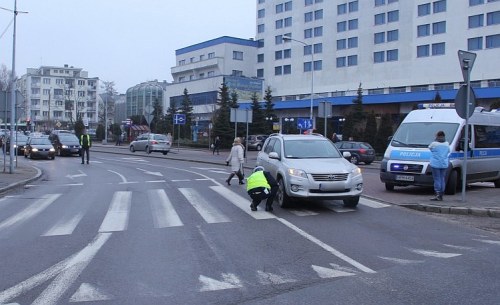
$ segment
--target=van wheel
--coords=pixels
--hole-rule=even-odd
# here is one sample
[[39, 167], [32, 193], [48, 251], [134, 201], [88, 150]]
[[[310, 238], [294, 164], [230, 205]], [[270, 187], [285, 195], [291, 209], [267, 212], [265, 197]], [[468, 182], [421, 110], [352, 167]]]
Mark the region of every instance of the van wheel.
[[257, 151], [261, 151], [262, 148], [260, 144], [258, 145], [257, 145], [256, 149]]
[[167, 155], [168, 153], [168, 151], [164, 152], [163, 151], [163, 155]]
[[385, 189], [388, 191], [393, 191], [395, 186], [394, 185], [394, 184], [389, 183], [385, 183]]
[[286, 193], [286, 191], [284, 181], [283, 179], [279, 179], [278, 183], [279, 185], [278, 190], [276, 196], [277, 201], [278, 205], [282, 208], [287, 208], [285, 207], [289, 206], [291, 199]]
[[500, 188], [500, 179], [498, 179], [494, 181], [495, 188]]
[[151, 154], [152, 150], [149, 146], [147, 147], [146, 148], [146, 152], [149, 154]]
[[458, 173], [456, 170], [452, 170], [450, 173], [448, 180], [448, 181], [447, 185], [446, 183], [445, 194], [450, 195], [452, 195], [456, 194], [457, 187], [458, 183]]
[[360, 197], [358, 195], [357, 197], [353, 197], [348, 199], [344, 199], [343, 202], [345, 207], [354, 208], [358, 205]]

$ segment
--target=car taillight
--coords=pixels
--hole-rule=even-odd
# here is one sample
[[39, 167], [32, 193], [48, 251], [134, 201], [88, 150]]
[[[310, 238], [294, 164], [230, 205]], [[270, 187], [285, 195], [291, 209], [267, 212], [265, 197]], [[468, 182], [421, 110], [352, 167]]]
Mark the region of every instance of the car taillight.
[[359, 151], [361, 154], [365, 154], [366, 153], [366, 149], [361, 149]]
[[159, 141], [151, 141], [150, 143], [154, 145], [159, 143], [157, 142]]

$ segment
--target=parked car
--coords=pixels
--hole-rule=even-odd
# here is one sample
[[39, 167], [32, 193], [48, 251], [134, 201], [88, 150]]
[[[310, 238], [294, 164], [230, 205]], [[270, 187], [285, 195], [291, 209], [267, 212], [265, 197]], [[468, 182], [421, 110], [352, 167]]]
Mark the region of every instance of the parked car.
[[316, 199], [321, 200], [328, 199], [343, 200], [345, 206], [356, 207], [363, 189], [363, 179], [360, 168], [345, 159], [350, 156], [349, 152], [341, 153], [335, 145], [328, 139], [320, 135], [313, 134], [309, 135], [273, 134], [266, 139], [262, 150], [257, 155], [256, 165], [262, 166], [274, 176], [278, 182], [279, 188], [276, 198], [279, 205], [284, 208], [294, 200], [305, 199]]
[[253, 150], [260, 151], [262, 148], [264, 143], [268, 136], [269, 135], [249, 135], [248, 137], [248, 141], [246, 141], [248, 150]]
[[36, 158], [40, 158], [55, 159], [55, 150], [51, 142], [47, 136], [43, 137], [29, 137], [24, 150], [24, 156], [31, 159]]
[[147, 153], [156, 152], [162, 152], [164, 156], [170, 151], [171, 147], [171, 143], [169, 139], [166, 135], [162, 134], [145, 133], [140, 135], [133, 141], [129, 144], [129, 148], [131, 152], [140, 151], [146, 151]]
[[81, 148], [79, 140], [77, 136], [71, 133], [60, 133], [56, 134], [52, 133], [49, 137], [49, 139], [52, 143], [55, 149], [58, 156], [66, 156], [64, 155], [70, 156], [75, 154], [80, 155], [81, 151], [80, 150]]
[[375, 151], [372, 146], [368, 143], [364, 142], [348, 141], [342, 141], [334, 143], [342, 153], [347, 151], [350, 152], [351, 156], [349, 159], [349, 161], [357, 165], [362, 162], [368, 165], [372, 163], [375, 159]]
[[[17, 155], [21, 155], [24, 154], [24, 151], [26, 143], [28, 139], [29, 138], [25, 135], [21, 133], [18, 133], [14, 135], [14, 148]], [[6, 153], [10, 153], [10, 137], [6, 137], [6, 143], [5, 141], [6, 146], [5, 149]]]

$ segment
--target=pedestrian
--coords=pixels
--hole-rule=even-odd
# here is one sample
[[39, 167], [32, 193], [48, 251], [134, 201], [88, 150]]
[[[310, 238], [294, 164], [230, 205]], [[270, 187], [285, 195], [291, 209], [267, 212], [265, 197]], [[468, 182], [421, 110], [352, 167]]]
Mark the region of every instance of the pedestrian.
[[221, 141], [219, 137], [220, 136], [216, 136], [216, 137], [213, 144], [213, 153], [214, 155], [216, 151], [218, 156], [219, 154], [219, 152]]
[[336, 133], [333, 133], [332, 138], [332, 142], [335, 143], [339, 142], [340, 140]]
[[445, 138], [445, 133], [442, 131], [438, 131], [435, 140], [428, 146], [431, 152], [430, 165], [432, 170], [432, 174], [434, 182], [435, 197], [434, 197], [429, 200], [436, 201], [442, 201], [446, 183], [445, 180], [447, 168], [448, 168], [450, 148], [449, 144]]
[[263, 199], [266, 199], [266, 204], [265, 211], [273, 211], [272, 205], [274, 201], [275, 196], [278, 190], [278, 184], [274, 177], [267, 171], [266, 172], [262, 166], [256, 166], [253, 172], [247, 179], [247, 192], [252, 200], [250, 207], [252, 211], [257, 211], [257, 207]]
[[226, 164], [227, 166], [231, 165], [231, 173], [226, 182], [229, 186], [231, 180], [235, 175], [238, 177], [240, 186], [245, 183], [243, 181], [244, 177], [242, 172], [242, 168], [244, 161], [244, 153], [243, 148], [241, 144], [241, 140], [238, 136], [234, 140], [230, 153], [226, 160]]
[[85, 153], [86, 155], [87, 164], [89, 164], [89, 150], [92, 145], [90, 135], [88, 134], [86, 128], [85, 130], [84, 128], [83, 133], [80, 137], [81, 153], [80, 152], [81, 156], [82, 159], [81, 164], [84, 164], [85, 157]]
[[119, 135], [115, 135], [116, 137], [116, 142], [115, 146], [121, 146], [122, 138], [122, 134], [120, 133]]

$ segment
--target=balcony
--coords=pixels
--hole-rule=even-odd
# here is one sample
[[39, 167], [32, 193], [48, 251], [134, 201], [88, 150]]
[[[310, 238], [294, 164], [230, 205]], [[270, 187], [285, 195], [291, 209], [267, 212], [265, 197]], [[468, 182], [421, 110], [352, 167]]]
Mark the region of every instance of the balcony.
[[217, 57], [209, 59], [185, 64], [181, 66], [172, 67], [171, 69], [171, 73], [174, 78], [175, 79], [177, 75], [182, 73], [195, 71], [199, 69], [205, 69], [216, 66], [222, 65], [224, 59]]

